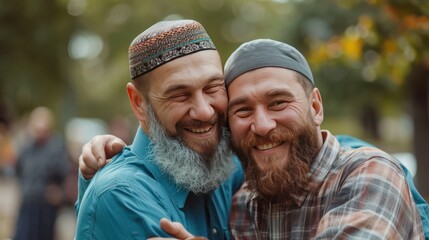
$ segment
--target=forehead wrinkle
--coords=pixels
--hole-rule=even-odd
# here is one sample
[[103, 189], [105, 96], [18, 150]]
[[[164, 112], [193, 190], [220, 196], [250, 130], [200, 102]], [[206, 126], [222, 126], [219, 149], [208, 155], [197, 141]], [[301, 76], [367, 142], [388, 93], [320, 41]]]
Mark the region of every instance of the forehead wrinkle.
[[[164, 94], [168, 94], [168, 93], [180, 90], [185, 90], [183, 89], [191, 88], [191, 86], [190, 84], [186, 84], [187, 81], [181, 77], [174, 80], [172, 81], [177, 81], [181, 83], [175, 84], [169, 84], [169, 86], [165, 89]], [[213, 81], [220, 80], [224, 81], [223, 78], [224, 77], [220, 74], [213, 74], [213, 75], [208, 77], [206, 81], [204, 82], [204, 86], [208, 84]]]
[[185, 84], [181, 83], [177, 84], [172, 84], [168, 86], [164, 92], [164, 94], [169, 94], [167, 93], [173, 92], [178, 90], [182, 90], [188, 88], [189, 88], [189, 86]]

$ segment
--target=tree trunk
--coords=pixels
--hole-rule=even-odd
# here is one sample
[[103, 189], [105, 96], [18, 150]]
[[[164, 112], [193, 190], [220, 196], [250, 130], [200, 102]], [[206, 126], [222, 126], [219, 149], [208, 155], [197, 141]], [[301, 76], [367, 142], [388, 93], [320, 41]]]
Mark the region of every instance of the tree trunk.
[[413, 141], [414, 151], [417, 163], [417, 179], [416, 184], [422, 196], [427, 200], [429, 199], [429, 175], [427, 171], [429, 168], [429, 93], [429, 65], [422, 61], [413, 65], [408, 79], [410, 94], [411, 111], [414, 127]]

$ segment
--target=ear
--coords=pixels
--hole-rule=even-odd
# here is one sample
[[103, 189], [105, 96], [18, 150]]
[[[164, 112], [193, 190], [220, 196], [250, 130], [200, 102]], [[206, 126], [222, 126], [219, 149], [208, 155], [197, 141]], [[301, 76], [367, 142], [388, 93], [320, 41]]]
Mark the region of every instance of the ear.
[[311, 111], [313, 116], [314, 121], [316, 125], [316, 126], [320, 126], [322, 123], [324, 118], [323, 107], [322, 98], [320, 92], [318, 88], [314, 88], [312, 91], [310, 98], [311, 107]]
[[147, 104], [146, 100], [143, 95], [137, 88], [133, 83], [129, 82], [126, 87], [130, 103], [131, 106], [134, 113], [134, 114], [139, 121], [141, 126], [146, 133], [148, 133], [148, 128], [147, 119], [148, 121], [147, 112]]

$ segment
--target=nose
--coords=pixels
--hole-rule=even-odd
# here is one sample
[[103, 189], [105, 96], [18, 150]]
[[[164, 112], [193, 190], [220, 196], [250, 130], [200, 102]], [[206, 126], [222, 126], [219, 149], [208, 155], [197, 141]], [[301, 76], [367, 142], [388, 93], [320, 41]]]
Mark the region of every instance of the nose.
[[211, 105], [210, 99], [201, 94], [194, 98], [193, 106], [192, 106], [189, 113], [191, 118], [196, 120], [203, 121], [209, 121], [212, 117], [214, 113], [214, 109]]
[[270, 117], [269, 113], [261, 109], [257, 109], [256, 111], [255, 109], [254, 117], [253, 121], [251, 125], [251, 131], [260, 136], [266, 136], [271, 130], [275, 129], [276, 125], [276, 121]]

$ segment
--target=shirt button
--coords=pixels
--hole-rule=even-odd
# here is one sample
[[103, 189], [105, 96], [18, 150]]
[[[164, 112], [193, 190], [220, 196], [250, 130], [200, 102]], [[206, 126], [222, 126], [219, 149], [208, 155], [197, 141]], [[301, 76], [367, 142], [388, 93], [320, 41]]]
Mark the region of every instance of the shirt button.
[[212, 234], [215, 235], [217, 235], [217, 229], [215, 228], [212, 229]]

